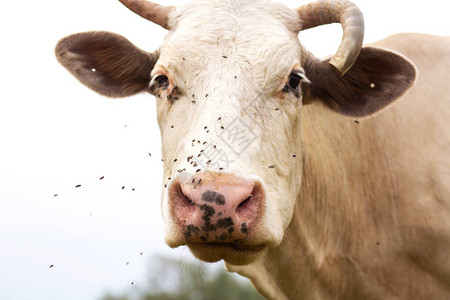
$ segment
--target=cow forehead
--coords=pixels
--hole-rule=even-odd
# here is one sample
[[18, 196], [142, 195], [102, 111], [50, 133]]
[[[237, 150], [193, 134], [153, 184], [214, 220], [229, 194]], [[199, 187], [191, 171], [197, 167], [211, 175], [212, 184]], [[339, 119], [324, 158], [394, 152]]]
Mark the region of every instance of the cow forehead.
[[[171, 17], [169, 23], [171, 28], [183, 27], [190, 26], [196, 28], [205, 28], [212, 27], [216, 30], [222, 28], [227, 29], [227, 26], [237, 24], [245, 20], [259, 27], [263, 26], [270, 23], [275, 19], [284, 24], [290, 31], [297, 32], [301, 29], [301, 24], [296, 11], [280, 3], [269, 0], [253, 0], [249, 1], [245, 0], [194, 0], [183, 6], [179, 6]], [[236, 23], [230, 22], [230, 19]]]
[[159, 63], [174, 70], [178, 74], [193, 72], [195, 76], [201, 76], [198, 71], [213, 68], [221, 69], [258, 77], [261, 84], [273, 82], [272, 78], [281, 79], [300, 59], [300, 47], [297, 36], [300, 22], [294, 10], [276, 2], [259, 0], [251, 1], [236, 0], [222, 1], [209, 1], [197, 0], [177, 9], [171, 18], [172, 24], [172, 29], [161, 48], [161, 55]]

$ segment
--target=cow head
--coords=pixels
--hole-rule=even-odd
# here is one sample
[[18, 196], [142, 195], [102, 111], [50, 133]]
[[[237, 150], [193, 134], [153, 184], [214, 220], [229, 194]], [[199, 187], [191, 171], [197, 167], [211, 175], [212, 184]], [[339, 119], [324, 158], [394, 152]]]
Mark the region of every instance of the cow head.
[[[225, 1], [195, 0], [183, 7], [165, 7], [143, 1], [120, 1], [140, 15], [168, 29], [169, 33], [158, 51], [149, 53], [137, 48], [121, 36], [106, 32], [89, 32], [72, 35], [61, 40], [55, 49], [59, 62], [84, 84], [101, 94], [112, 97], [123, 97], [146, 91], [155, 95], [162, 140], [164, 171], [162, 206], [166, 229], [166, 243], [173, 247], [187, 244], [196, 257], [206, 261], [224, 260], [232, 264], [248, 264], [261, 256], [268, 247], [277, 247], [281, 242], [286, 228], [291, 220], [296, 199], [299, 193], [302, 169], [301, 107], [315, 101], [320, 101], [333, 110], [344, 115], [363, 117], [378, 111], [400, 96], [414, 82], [415, 72], [413, 65], [400, 55], [376, 48], [361, 48], [363, 37], [363, 18], [357, 7], [348, 1], [319, 1], [294, 10], [268, 0], [246, 1], [241, 0]], [[338, 21], [343, 25], [343, 41], [336, 55], [329, 60], [318, 60], [301, 46], [297, 37], [300, 30]]]

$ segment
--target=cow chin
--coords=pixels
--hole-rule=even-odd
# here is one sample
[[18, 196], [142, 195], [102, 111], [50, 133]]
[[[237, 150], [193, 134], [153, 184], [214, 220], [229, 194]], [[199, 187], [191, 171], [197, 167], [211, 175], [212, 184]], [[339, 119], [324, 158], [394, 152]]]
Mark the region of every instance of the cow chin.
[[223, 259], [227, 263], [234, 265], [246, 265], [251, 263], [255, 261], [262, 256], [265, 251], [267, 247], [264, 245], [240, 245], [236, 244], [206, 243], [189, 243], [188, 246], [195, 257], [206, 262], [216, 262]]

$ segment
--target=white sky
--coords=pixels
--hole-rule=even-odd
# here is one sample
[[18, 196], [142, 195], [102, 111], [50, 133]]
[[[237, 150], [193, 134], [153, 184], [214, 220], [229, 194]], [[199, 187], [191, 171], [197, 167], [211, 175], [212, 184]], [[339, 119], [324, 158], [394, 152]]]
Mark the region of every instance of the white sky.
[[[29, 1], [5, 1], [0, 12], [1, 37], [0, 58], [1, 93], [0, 104], [0, 298], [13, 300], [38, 299], [97, 299], [106, 291], [136, 291], [143, 288], [151, 256], [157, 252], [173, 256], [190, 256], [187, 249], [170, 250], [164, 243], [162, 219], [160, 213], [160, 190], [162, 173], [159, 130], [157, 125], [154, 98], [147, 94], [121, 100], [112, 100], [99, 96], [83, 86], [58, 64], [53, 53], [54, 46], [61, 37], [77, 32], [92, 30], [105, 30], [122, 34], [139, 47], [152, 52], [160, 45], [165, 34], [163, 29], [135, 15], [117, 1], [109, 0]], [[390, 34], [405, 31], [450, 35], [447, 1], [390, 1], [384, 0], [370, 1], [354, 0], [364, 13], [366, 24], [366, 43], [373, 42]], [[341, 37], [340, 25], [333, 25], [300, 33], [301, 42], [320, 57], [332, 53], [338, 48]], [[307, 2], [282, 1], [293, 8]], [[173, 5], [187, 2], [173, 0], [166, 3]]]

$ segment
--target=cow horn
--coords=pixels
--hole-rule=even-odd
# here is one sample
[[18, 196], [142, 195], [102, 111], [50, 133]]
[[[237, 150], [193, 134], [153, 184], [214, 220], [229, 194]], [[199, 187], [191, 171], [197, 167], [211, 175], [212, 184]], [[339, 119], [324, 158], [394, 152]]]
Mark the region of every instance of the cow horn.
[[329, 63], [333, 66], [343, 75], [352, 67], [358, 56], [362, 45], [364, 33], [364, 20], [361, 12], [356, 5], [349, 1], [343, 0], [338, 0], [334, 1], [328, 0], [322, 0], [304, 5], [296, 9], [302, 22], [302, 30], [307, 29], [326, 24], [335, 23], [341, 23], [343, 28], [343, 36], [341, 44], [337, 52]]
[[123, 4], [132, 11], [137, 14], [144, 18], [161, 26], [166, 29], [170, 29], [168, 23], [168, 16], [171, 11], [176, 8], [172, 6], [164, 6], [151, 2], [143, 0], [118, 0]]

